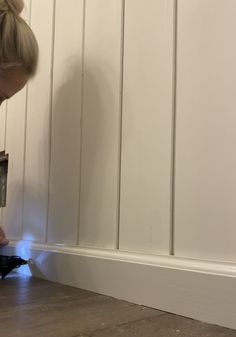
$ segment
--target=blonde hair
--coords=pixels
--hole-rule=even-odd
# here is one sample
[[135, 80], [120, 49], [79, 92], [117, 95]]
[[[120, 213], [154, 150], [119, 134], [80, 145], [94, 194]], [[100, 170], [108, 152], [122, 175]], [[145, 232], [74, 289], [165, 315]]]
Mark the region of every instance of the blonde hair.
[[38, 61], [38, 45], [34, 34], [29, 26], [22, 18], [20, 14], [24, 7], [24, 3], [23, 0], [0, 0], [0, 68], [4, 69], [9, 67], [18, 65], [23, 67], [29, 77], [33, 76], [36, 72]]

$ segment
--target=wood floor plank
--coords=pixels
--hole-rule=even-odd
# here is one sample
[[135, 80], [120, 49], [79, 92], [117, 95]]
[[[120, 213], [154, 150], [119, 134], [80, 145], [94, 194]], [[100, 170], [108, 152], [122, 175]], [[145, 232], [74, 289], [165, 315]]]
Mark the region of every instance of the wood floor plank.
[[[127, 324], [117, 325], [112, 326], [106, 329], [96, 331], [85, 337], [88, 337], [148, 337], [236, 337], [236, 331], [231, 330], [213, 325], [205, 324], [201, 322], [174, 315], [169, 314], [165, 314], [158, 317], [154, 317], [146, 319], [142, 319], [135, 322], [131, 322]], [[81, 337], [84, 335], [80, 335], [76, 337]]]
[[15, 276], [5, 280], [0, 285], [0, 323], [2, 335], [12, 337], [74, 337], [80, 334], [89, 334], [100, 329], [108, 328], [110, 326], [127, 323], [139, 319], [143, 319], [151, 317], [155, 317], [164, 313], [157, 310], [147, 308], [116, 299], [82, 290], [32, 278]]

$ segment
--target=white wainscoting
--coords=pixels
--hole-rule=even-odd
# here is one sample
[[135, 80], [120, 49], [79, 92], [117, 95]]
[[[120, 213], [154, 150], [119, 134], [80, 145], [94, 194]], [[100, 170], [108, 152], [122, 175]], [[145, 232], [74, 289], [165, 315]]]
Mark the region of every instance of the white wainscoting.
[[27, 0], [23, 15], [33, 28], [39, 43], [40, 59], [38, 72], [25, 89], [0, 107], [0, 151], [5, 150], [9, 155], [7, 207], [0, 210], [1, 225], [13, 244], [0, 252], [16, 253], [34, 260], [33, 275], [76, 286], [209, 322], [235, 328], [236, 296], [236, 244], [236, 156], [235, 152], [236, 132], [235, 108], [236, 66], [235, 28], [236, 0]]

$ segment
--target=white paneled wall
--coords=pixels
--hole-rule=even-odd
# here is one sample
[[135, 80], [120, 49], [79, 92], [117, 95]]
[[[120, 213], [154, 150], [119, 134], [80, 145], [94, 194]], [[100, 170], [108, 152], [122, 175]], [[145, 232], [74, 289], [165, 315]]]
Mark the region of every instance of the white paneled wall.
[[170, 217], [171, 187], [171, 158], [172, 152], [171, 143], [172, 139], [173, 91], [173, 75], [174, 1], [157, 0], [151, 0], [147, 3], [142, 0], [128, 0], [125, 8], [124, 53], [123, 111], [121, 177], [120, 248], [126, 250], [147, 251], [168, 254], [169, 250], [171, 221]]
[[84, 0], [56, 0], [54, 48], [53, 71], [52, 112], [51, 139], [50, 185], [49, 196], [48, 241], [72, 244], [77, 244], [77, 239], [79, 211], [79, 192], [81, 133], [81, 108], [82, 86], [82, 53], [83, 31], [83, 22]]
[[120, 160], [119, 155], [120, 136], [121, 100], [120, 90], [121, 86], [121, 47], [122, 17], [123, 9], [121, 0], [91, 0], [86, 2], [85, 14], [84, 47], [84, 72], [83, 95], [83, 126], [81, 180], [79, 237], [79, 245], [90, 246], [97, 246], [107, 248], [116, 248], [118, 221], [119, 164]]
[[9, 176], [6, 207], [1, 214], [2, 222], [9, 238], [69, 245], [74, 245], [169, 255], [175, 247], [175, 256], [236, 261], [235, 237], [236, 161], [234, 146], [236, 139], [235, 101], [236, 73], [236, 50], [234, 40], [236, 5], [235, 0], [27, 0], [24, 15], [30, 22], [39, 42], [40, 58], [38, 73], [28, 86], [0, 109], [0, 149], [9, 152]]
[[49, 194], [48, 242], [55, 242], [76, 244], [77, 240], [79, 209], [79, 191], [80, 163], [81, 117], [82, 77], [82, 62], [83, 20], [84, 2], [81, 0], [57, 0], [56, 5], [53, 71], [52, 114], [51, 137], [50, 187]]
[[236, 229], [236, 153], [235, 149], [236, 139], [236, 102], [235, 98], [236, 78], [236, 47], [234, 35], [236, 28], [236, 2], [232, 0], [223, 1], [217, 0], [179, 0], [178, 9], [178, 37], [177, 94], [176, 165], [176, 198], [175, 214], [176, 254], [190, 257], [232, 260], [236, 261], [236, 247], [235, 243]]
[[7, 103], [6, 136], [5, 150], [9, 155], [8, 179], [7, 192], [6, 208], [3, 209], [3, 224], [7, 225], [7, 232], [10, 238], [20, 239], [22, 234], [22, 222], [23, 200], [23, 187], [24, 165], [25, 130], [26, 97], [27, 90], [25, 88]]
[[[29, 83], [27, 100], [26, 141], [25, 170], [24, 193], [23, 232], [23, 238], [27, 240], [44, 241], [46, 237], [48, 208], [49, 163], [50, 141], [51, 98], [52, 61], [54, 22], [54, 1], [41, 0], [39, 1], [32, 1], [31, 10], [31, 26], [37, 37], [40, 51], [40, 56], [37, 76]], [[42, 26], [42, 21], [39, 13], [44, 13], [44, 23]]]

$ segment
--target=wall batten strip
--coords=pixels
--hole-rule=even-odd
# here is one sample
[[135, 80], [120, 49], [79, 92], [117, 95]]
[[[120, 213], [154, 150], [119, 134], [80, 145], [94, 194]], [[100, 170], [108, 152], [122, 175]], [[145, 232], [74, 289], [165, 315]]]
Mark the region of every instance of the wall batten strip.
[[[25, 184], [26, 166], [26, 144], [27, 132], [28, 122], [27, 124], [28, 118], [28, 84], [27, 82], [26, 88], [26, 92], [25, 99], [26, 97], [25, 112], [25, 122], [24, 142], [23, 162], [23, 178], [22, 197], [22, 211], [21, 218], [22, 216], [21, 225], [21, 239], [23, 239], [24, 223], [24, 215], [25, 197]], [[31, 16], [32, 4], [32, 0], [29, 0], [29, 11], [28, 15], [30, 16], [28, 18], [29, 22], [30, 27], [31, 25]]]
[[[26, 163], [26, 146], [27, 128], [27, 123], [28, 105], [28, 84], [26, 87], [26, 94], [25, 115], [25, 126], [24, 141], [24, 145], [23, 162], [23, 180], [22, 197], [23, 198], [22, 205], [22, 216], [21, 227], [22, 225], [21, 234], [21, 239], [23, 239], [23, 235], [24, 225], [23, 221], [24, 215], [25, 197], [25, 181], [26, 169], [25, 171]], [[30, 5], [30, 9], [31, 11], [31, 7]]]
[[80, 148], [80, 156], [79, 175], [79, 198], [78, 196], [79, 203], [78, 208], [79, 206], [78, 217], [77, 240], [77, 245], [79, 245], [79, 231], [80, 223], [81, 199], [81, 189], [82, 169], [82, 164], [83, 144], [83, 116], [84, 108], [83, 110], [84, 98], [84, 63], [85, 43], [85, 34], [86, 14], [86, 0], [84, 0], [83, 3], [83, 22], [82, 35], [83, 33], [82, 40], [82, 58], [81, 63], [82, 67], [82, 71], [81, 96], [81, 116], [80, 125], [81, 129]]
[[118, 189], [117, 187], [118, 195], [118, 200], [117, 221], [117, 237], [116, 248], [119, 249], [120, 239], [120, 223], [121, 201], [121, 183], [122, 161], [122, 139], [123, 127], [122, 129], [123, 123], [123, 97], [124, 75], [124, 55], [125, 23], [125, 10], [126, 0], [122, 0], [121, 17], [121, 56], [120, 77], [120, 121], [119, 128], [120, 126], [119, 152], [119, 156], [118, 165], [119, 163], [118, 172]]
[[56, 0], [53, 0], [52, 27], [52, 38], [51, 59], [51, 71], [50, 82], [51, 80], [50, 87], [50, 123], [49, 128], [50, 132], [49, 139], [49, 163], [48, 170], [49, 168], [48, 177], [48, 197], [47, 214], [47, 218], [45, 234], [45, 241], [47, 244], [48, 238], [48, 231], [49, 213], [50, 193], [50, 188], [51, 168], [52, 147], [52, 119], [53, 99], [53, 87], [54, 61], [55, 41], [55, 27], [56, 7]]
[[174, 19], [173, 30], [173, 86], [173, 102], [172, 125], [172, 139], [171, 162], [171, 192], [170, 215], [171, 213], [170, 220], [170, 255], [175, 255], [175, 223], [174, 219], [175, 199], [175, 172], [176, 150], [176, 117], [177, 95], [177, 50], [178, 28], [178, 0], [174, 0], [173, 21]]

